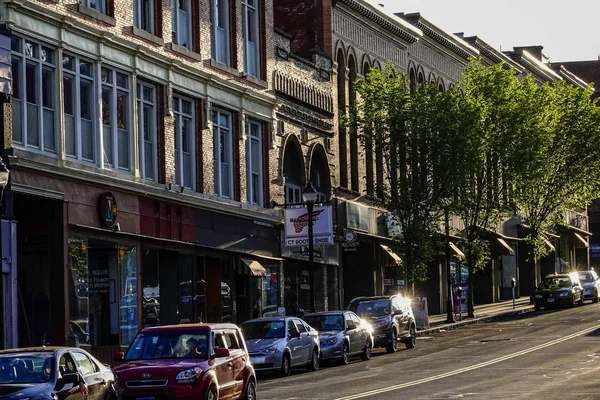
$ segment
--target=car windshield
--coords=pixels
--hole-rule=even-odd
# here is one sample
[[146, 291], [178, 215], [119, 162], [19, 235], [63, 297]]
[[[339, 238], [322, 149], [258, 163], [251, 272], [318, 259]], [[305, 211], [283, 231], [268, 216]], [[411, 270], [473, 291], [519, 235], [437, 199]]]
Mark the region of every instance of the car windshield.
[[592, 274], [588, 272], [589, 273], [585, 273], [585, 272], [583, 273], [579, 273], [578, 276], [580, 281], [583, 282], [593, 282], [594, 280]]
[[158, 331], [156, 332], [147, 332], [138, 334], [125, 356], [125, 360], [152, 359], [179, 358], [208, 358], [208, 349], [207, 332], [191, 331]]
[[361, 317], [376, 317], [388, 315], [390, 312], [391, 304], [390, 300], [384, 299], [379, 300], [373, 300], [357, 302], [350, 305], [350, 310], [356, 313]]
[[258, 339], [277, 338], [285, 338], [285, 322], [282, 320], [277, 320], [275, 321], [256, 321], [243, 323], [240, 327], [246, 340]]
[[558, 289], [571, 287], [572, 283], [570, 277], [553, 277], [555, 278], [550, 278], [543, 280], [540, 284], [540, 289], [556, 290]]
[[344, 320], [342, 314], [324, 314], [320, 315], [311, 315], [305, 316], [304, 320], [313, 328], [319, 331], [340, 331], [344, 329]]
[[23, 384], [42, 383], [50, 381], [53, 377], [53, 360], [52, 353], [13, 353], [0, 355], [0, 384]]

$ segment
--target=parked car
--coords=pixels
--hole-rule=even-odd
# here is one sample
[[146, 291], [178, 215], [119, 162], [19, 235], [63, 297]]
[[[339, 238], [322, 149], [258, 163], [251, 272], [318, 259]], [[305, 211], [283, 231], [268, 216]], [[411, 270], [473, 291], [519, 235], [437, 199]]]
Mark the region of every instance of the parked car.
[[348, 311], [329, 311], [305, 315], [304, 320], [312, 327], [318, 331], [319, 335], [321, 355], [321, 360], [336, 360], [343, 364], [349, 364], [351, 356], [359, 356], [365, 361], [370, 359], [373, 345], [373, 338], [371, 332], [371, 326], [360, 319], [354, 312]]
[[19, 400], [32, 399], [49, 400], [53, 399], [68, 400], [79, 400], [83, 398], [80, 383], [84, 383], [87, 387], [89, 398], [101, 400], [117, 400], [117, 392], [114, 375], [111, 370], [85, 351], [78, 348], [58, 347], [12, 349], [0, 351], [0, 398], [8, 400]]
[[390, 354], [397, 351], [398, 342], [403, 342], [408, 349], [416, 347], [416, 323], [409, 299], [398, 295], [390, 295], [392, 296], [362, 297], [353, 299], [349, 304], [348, 309], [370, 324], [373, 330], [374, 347], [385, 347]]
[[582, 305], [584, 300], [583, 295], [583, 289], [575, 272], [568, 274], [555, 274], [544, 277], [536, 290], [534, 295], [535, 309], [538, 310], [543, 307], [547, 308], [555, 306], [562, 306], [567, 305], [572, 307], [577, 304]]
[[598, 302], [600, 298], [600, 279], [597, 273], [593, 271], [582, 271], [577, 273], [579, 281], [582, 286], [583, 290], [583, 296], [584, 300], [590, 300], [594, 303]]
[[145, 328], [140, 331], [126, 353], [116, 353], [115, 360], [119, 364], [114, 370], [119, 380], [119, 390], [120, 400], [152, 399], [206, 399], [210, 400], [225, 399], [256, 399], [256, 379], [254, 369], [250, 363], [246, 345], [240, 330], [235, 324], [188, 324]]
[[315, 371], [319, 369], [320, 346], [318, 332], [301, 319], [294, 317], [264, 317], [243, 322], [240, 327], [247, 343], [252, 364], [257, 371], [279, 371], [283, 377], [290, 375], [292, 367], [307, 366], [310, 370]]

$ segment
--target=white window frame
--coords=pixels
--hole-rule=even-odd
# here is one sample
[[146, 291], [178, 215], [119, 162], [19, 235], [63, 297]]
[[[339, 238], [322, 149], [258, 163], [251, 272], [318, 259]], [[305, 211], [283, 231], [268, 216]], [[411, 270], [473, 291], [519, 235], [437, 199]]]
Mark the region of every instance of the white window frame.
[[[218, 62], [230, 66], [230, 41], [229, 10], [229, 0], [211, 0], [211, 11], [210, 15], [211, 29], [211, 50], [212, 58]], [[223, 22], [224, 26], [218, 26], [220, 20]]]
[[[157, 116], [156, 93], [156, 87], [147, 83], [138, 81], [136, 90], [137, 94], [138, 131], [140, 155], [140, 170], [142, 178], [152, 181], [157, 181], [158, 175], [157, 158]], [[146, 176], [146, 152], [147, 144], [150, 144], [151, 152], [149, 158], [152, 162], [152, 176]], [[145, 138], [144, 133], [146, 128], [145, 121], [143, 117], [145, 108], [149, 108], [150, 112], [149, 141]], [[144, 89], [151, 90], [151, 99], [145, 99]]]
[[[260, 68], [260, 31], [259, 27], [260, 19], [258, 3], [259, 0], [242, 0], [242, 31], [244, 50], [244, 71], [250, 75], [260, 78], [261, 73]], [[255, 43], [250, 41], [251, 36], [255, 38]], [[253, 24], [247, 23], [251, 19], [253, 20]], [[249, 31], [253, 25], [253, 32]]]
[[[155, 35], [155, 0], [134, 0], [134, 24], [136, 28], [143, 30], [151, 34]], [[146, 4], [149, 8], [148, 12], [149, 17], [148, 26], [143, 26], [144, 21], [142, 17], [143, 15], [143, 9]]]
[[[101, 152], [100, 163], [100, 168], [114, 169], [123, 172], [131, 172], [133, 147], [131, 127], [131, 112], [130, 99], [131, 75], [117, 70], [107, 65], [97, 64], [96, 71], [99, 78], [97, 84], [98, 88], [100, 109], [98, 121], [99, 121], [98, 138], [100, 145]], [[109, 89], [109, 104], [110, 126], [110, 135], [109, 139], [112, 146], [113, 157], [112, 164], [106, 160], [106, 153], [104, 147], [104, 129], [102, 107], [102, 99], [103, 89]], [[128, 137], [128, 166], [125, 168], [120, 166], [118, 140], [119, 130], [127, 133]], [[126, 124], [125, 129], [119, 129], [117, 125], [118, 120], [117, 99], [119, 93], [123, 93], [126, 97], [124, 104], [126, 116], [125, 121]], [[118, 86], [117, 81], [118, 73], [127, 77], [127, 87]], [[102, 81], [102, 70], [107, 71], [110, 80]]]
[[[303, 202], [302, 193], [303, 189], [300, 185], [293, 183], [285, 183], [285, 191], [284, 195], [286, 205], [292, 205], [296, 204], [298, 208], [302, 206], [298, 204]], [[293, 194], [292, 200], [288, 194], [291, 190]]]
[[[179, 46], [192, 50], [193, 45], [192, 28], [192, 0], [172, 0], [172, 41]], [[185, 26], [187, 27], [186, 32], [182, 32], [181, 31], [182, 20], [187, 20]], [[184, 4], [187, 11], [182, 11], [179, 7], [180, 3]], [[185, 34], [185, 43], [182, 43], [180, 36], [183, 33]], [[181, 15], [187, 12], [187, 16]]]
[[[174, 111], [176, 118], [175, 127], [176, 143], [183, 144], [182, 130], [184, 117], [191, 120], [190, 125], [192, 129], [188, 136], [190, 150], [190, 160], [191, 172], [190, 177], [191, 181], [191, 185], [185, 186], [184, 172], [183, 170], [184, 162], [182, 149], [175, 151], [176, 158], [175, 162], [176, 180], [176, 184], [194, 191], [196, 190], [196, 153], [195, 149], [196, 141], [195, 112], [195, 101], [191, 99], [177, 94], [173, 95]], [[185, 113], [182, 106], [183, 102], [187, 102], [191, 103], [191, 113]]]
[[[247, 200], [249, 204], [253, 204], [263, 206], [264, 202], [263, 197], [263, 175], [262, 140], [262, 124], [254, 120], [249, 120], [246, 125], [247, 144], [246, 149], [247, 191]], [[258, 193], [254, 194], [253, 180], [253, 176], [257, 176], [258, 180]], [[258, 154], [253, 154], [252, 149], [252, 143], [258, 143]], [[256, 157], [258, 160], [258, 171], [253, 171], [252, 168]], [[252, 127], [256, 128], [256, 135], [252, 134], [253, 130]], [[252, 200], [256, 197], [256, 201]]]
[[[33, 40], [15, 35], [12, 39], [18, 41], [19, 47], [18, 51], [12, 50], [11, 62], [16, 61], [19, 63], [20, 80], [21, 87], [13, 87], [14, 93], [18, 93], [19, 99], [13, 98], [12, 102], [20, 101], [21, 105], [21, 110], [20, 114], [21, 122], [21, 141], [14, 140], [14, 133], [12, 133], [12, 141], [16, 144], [31, 150], [36, 150], [47, 154], [49, 153], [56, 154], [58, 146], [58, 120], [57, 116], [58, 110], [57, 82], [56, 77], [56, 64], [57, 51], [50, 46], [42, 44]], [[26, 91], [27, 81], [26, 68], [27, 64], [36, 66], [36, 94], [35, 99], [37, 104], [32, 104], [32, 106], [37, 106], [38, 136], [38, 145], [29, 144], [29, 134], [27, 113], [28, 103], [26, 97]], [[43, 103], [43, 70], [52, 72], [51, 82], [53, 92], [51, 96], [53, 108], [45, 107]], [[52, 111], [53, 115], [53, 148], [45, 146], [44, 117], [44, 110]], [[53, 62], [42, 60], [42, 50], [52, 52]], [[31, 44], [34, 49], [34, 55], [27, 55], [25, 51], [26, 44]]]
[[107, 14], [106, 7], [106, 0], [80, 0], [80, 4], [91, 9], [93, 9], [103, 14]]
[[[224, 198], [233, 199], [234, 195], [233, 174], [234, 157], [233, 150], [233, 121], [232, 114], [228, 112], [219, 109], [215, 109], [213, 112], [213, 128], [214, 150], [214, 172], [215, 170], [214, 189], [215, 195]], [[225, 150], [230, 157], [229, 168], [229, 173], [227, 179], [229, 187], [229, 195], [223, 195], [222, 174], [222, 164], [225, 164], [221, 158], [221, 154], [220, 150], [221, 144], [221, 133], [228, 135], [228, 139]], [[229, 126], [219, 125], [220, 117], [225, 116], [228, 118]]]
[[[97, 95], [96, 64], [92, 62], [66, 52], [63, 57], [71, 57], [74, 64], [74, 70], [70, 70], [63, 67], [63, 82], [66, 76], [73, 78], [75, 87], [74, 94], [74, 130], [75, 154], [66, 153], [67, 158], [74, 158], [85, 163], [96, 164], [97, 156], [98, 142], [97, 109]], [[88, 159], [83, 157], [82, 123], [81, 98], [81, 81], [88, 81], [91, 85], [91, 91], [90, 108], [91, 114], [87, 121], [91, 121], [92, 131], [92, 138], [91, 138], [93, 149], [92, 153], [93, 159]], [[89, 64], [92, 72], [92, 76], [82, 75], [80, 70], [81, 62], [85, 62]], [[65, 125], [65, 152], [66, 150], [66, 143], [67, 131]], [[67, 119], [66, 109], [64, 106], [63, 113]], [[63, 97], [64, 95], [65, 85], [63, 84]]]

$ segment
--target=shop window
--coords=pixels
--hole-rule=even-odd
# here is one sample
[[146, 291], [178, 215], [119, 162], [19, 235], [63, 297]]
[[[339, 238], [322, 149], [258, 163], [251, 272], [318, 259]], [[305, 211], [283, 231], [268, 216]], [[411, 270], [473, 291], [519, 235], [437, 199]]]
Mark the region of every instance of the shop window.
[[157, 148], [156, 103], [156, 87], [145, 83], [137, 83], [138, 125], [138, 130], [140, 145], [140, 168], [143, 179], [156, 180], [157, 174]]
[[230, 65], [230, 42], [229, 33], [230, 29], [229, 24], [229, 0], [211, 0], [210, 13], [211, 35], [211, 50], [213, 59], [218, 62], [226, 65]]
[[13, 93], [12, 100], [12, 128], [13, 142], [21, 146], [46, 152], [55, 153], [57, 144], [56, 135], [56, 92], [55, 69], [55, 50], [27, 39], [15, 37], [11, 41], [12, 53]]
[[247, 167], [247, 185], [248, 203], [263, 206], [263, 201], [262, 146], [262, 129], [261, 124], [254, 121], [249, 121], [247, 124], [247, 147], [246, 151]]
[[154, 7], [155, 7], [154, 0], [134, 0], [134, 24], [136, 28], [143, 30], [151, 34], [155, 34], [155, 24], [154, 20], [155, 16], [155, 12]]
[[250, 75], [260, 78], [260, 57], [259, 24], [259, 15], [258, 0], [242, 0], [242, 31], [244, 50], [244, 70]]
[[217, 110], [213, 112], [213, 128], [214, 150], [215, 194], [220, 197], [229, 198], [233, 198], [233, 159], [232, 136], [232, 114], [222, 111]]
[[262, 311], [261, 315], [265, 317], [268, 316], [273, 316], [277, 315], [277, 309], [279, 304], [278, 300], [279, 296], [279, 290], [278, 267], [265, 267], [267, 272], [265, 277], [263, 278], [262, 303]]
[[137, 315], [137, 248], [99, 240], [69, 237], [69, 283], [71, 335], [78, 339], [80, 343], [88, 343], [94, 346], [129, 345], [138, 332]]
[[192, 51], [192, 5], [191, 0], [172, 0], [172, 41], [178, 45], [186, 48]]
[[195, 133], [194, 110], [194, 101], [189, 99], [178, 96], [173, 96], [173, 103], [175, 118], [175, 162], [176, 184], [195, 191]]
[[284, 268], [285, 283], [284, 286], [284, 305], [287, 315], [298, 315], [299, 309], [306, 311], [310, 310], [310, 273], [306, 264], [307, 263], [287, 263]]
[[100, 69], [101, 87], [101, 118], [102, 122], [103, 166], [124, 171], [130, 171], [131, 145], [130, 133], [129, 100], [129, 76], [108, 68], [103, 67]]

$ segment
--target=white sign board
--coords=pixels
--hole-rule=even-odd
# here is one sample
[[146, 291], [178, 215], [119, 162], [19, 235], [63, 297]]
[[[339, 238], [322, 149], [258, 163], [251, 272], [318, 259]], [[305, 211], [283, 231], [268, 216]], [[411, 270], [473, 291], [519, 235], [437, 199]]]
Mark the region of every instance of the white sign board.
[[[308, 237], [308, 211], [304, 208], [293, 208], [289, 209], [284, 209], [285, 227], [285, 247], [291, 247], [308, 246], [309, 242]], [[313, 225], [313, 245], [334, 245], [331, 206], [315, 206], [312, 213]]]

